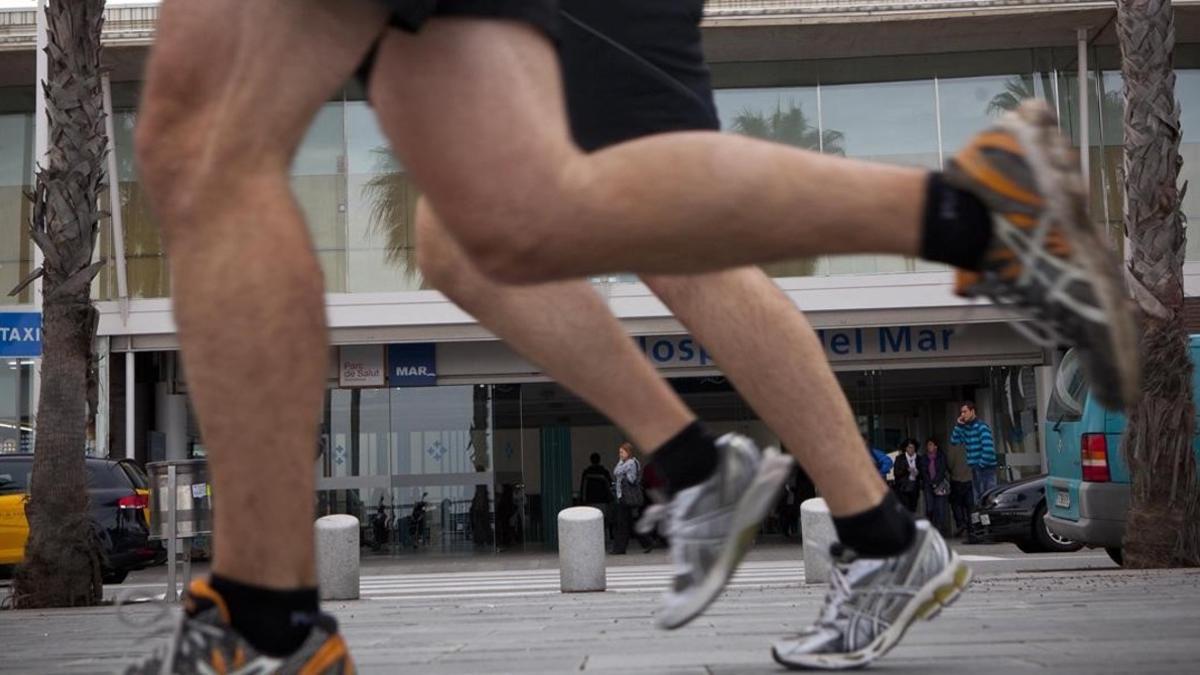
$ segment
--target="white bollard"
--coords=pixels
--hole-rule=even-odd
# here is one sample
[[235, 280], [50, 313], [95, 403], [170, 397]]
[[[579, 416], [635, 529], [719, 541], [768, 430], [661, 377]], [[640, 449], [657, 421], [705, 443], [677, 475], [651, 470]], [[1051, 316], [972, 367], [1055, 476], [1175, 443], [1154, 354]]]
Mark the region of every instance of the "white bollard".
[[322, 600], [354, 600], [360, 598], [360, 521], [353, 516], [343, 514], [320, 517], [315, 523], [315, 542], [319, 595]]
[[801, 508], [802, 543], [805, 571], [805, 582], [812, 584], [829, 582], [831, 569], [831, 561], [829, 556], [830, 546], [838, 540], [827, 503], [819, 497], [802, 501]]
[[561, 511], [557, 518], [561, 591], [565, 593], [602, 591], [606, 590], [605, 543], [603, 513], [594, 507], [571, 507]]

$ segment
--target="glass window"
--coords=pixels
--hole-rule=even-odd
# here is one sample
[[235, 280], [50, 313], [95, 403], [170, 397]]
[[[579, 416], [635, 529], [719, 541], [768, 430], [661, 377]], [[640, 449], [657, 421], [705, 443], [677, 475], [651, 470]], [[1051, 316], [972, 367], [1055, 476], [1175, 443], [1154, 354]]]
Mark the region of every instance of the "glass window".
[[0, 495], [11, 494], [21, 494], [27, 492], [32, 471], [32, 459], [17, 459], [7, 458], [0, 460]]
[[344, 108], [341, 100], [324, 105], [316, 115], [297, 152], [291, 168], [293, 192], [307, 223], [320, 264], [324, 272], [328, 292], [346, 291], [346, 187], [343, 174], [345, 170]]
[[348, 208], [347, 292], [382, 292], [424, 288], [424, 284], [416, 265], [415, 210], [420, 193], [392, 152], [371, 108], [363, 101], [351, 101], [346, 103], [346, 135], [348, 162], [347, 189]]
[[933, 169], [940, 166], [934, 86], [933, 79], [913, 81], [823, 85], [821, 89], [823, 126], [840, 132], [845, 154], [850, 157]]
[[836, 154], [842, 153], [840, 133], [834, 131], [828, 132], [822, 137], [817, 87], [781, 87], [777, 88], [748, 88], [719, 90], [714, 94], [722, 130], [787, 144], [810, 150], [824, 150]]
[[949, 157], [965, 146], [974, 135], [987, 127], [998, 117], [1006, 111], [1015, 109], [1021, 101], [1030, 98], [1049, 98], [1042, 79], [1029, 74], [1015, 74], [1007, 76], [995, 76], [942, 79], [938, 82], [938, 96], [940, 108], [943, 150], [945, 156]]
[[100, 462], [90, 461], [86, 463], [87, 473], [87, 484], [89, 489], [100, 490], [127, 488], [133, 487], [129, 478], [118, 462]]
[[32, 452], [32, 412], [31, 396], [34, 359], [0, 359], [0, 455], [19, 452]]
[[[151, 213], [147, 195], [139, 179], [133, 148], [133, 137], [138, 115], [131, 109], [114, 111], [114, 138], [116, 149], [126, 262], [129, 295], [133, 298], [148, 298], [167, 297], [170, 292], [170, 280], [158, 223]], [[116, 298], [115, 266], [107, 264], [99, 279], [99, 298], [104, 299]], [[110, 228], [105, 220], [99, 244], [103, 253], [113, 254]], [[107, 191], [103, 199], [107, 202]]]
[[[27, 225], [31, 210], [29, 201], [24, 194], [31, 189], [33, 142], [33, 114], [24, 112], [6, 113], [0, 110], [0, 305], [24, 304], [31, 302], [31, 290], [29, 286], [16, 296], [9, 296], [9, 292], [30, 272], [33, 251]], [[0, 90], [0, 98], [6, 96], [7, 90]]]
[[1183, 211], [1188, 221], [1188, 233], [1186, 249], [1186, 260], [1200, 260], [1200, 69], [1186, 69], [1177, 72], [1176, 95], [1181, 107], [1182, 136], [1180, 150], [1183, 161], [1180, 184], [1186, 183], [1194, 187], [1185, 194], [1183, 202]]

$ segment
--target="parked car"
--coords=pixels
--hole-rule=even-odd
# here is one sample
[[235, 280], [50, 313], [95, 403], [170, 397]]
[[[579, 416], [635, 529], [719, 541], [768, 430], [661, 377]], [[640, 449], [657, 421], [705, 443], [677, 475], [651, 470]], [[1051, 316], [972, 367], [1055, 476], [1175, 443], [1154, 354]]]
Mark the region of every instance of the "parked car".
[[[1126, 424], [1124, 414], [1106, 409], [1092, 397], [1073, 350], [1065, 355], [1057, 370], [1047, 414], [1048, 426], [1045, 443], [1049, 473], [1047, 484], [1048, 515], [1047, 524], [1051, 531], [1090, 547], [1103, 547], [1115, 562], [1122, 563], [1122, 544], [1130, 498], [1130, 472], [1121, 451], [1121, 442]], [[1200, 359], [1200, 335], [1192, 335], [1189, 342], [1190, 358], [1195, 365]], [[1193, 396], [1200, 396], [1200, 367], [1193, 374]], [[1200, 463], [1200, 436], [1193, 436], [1192, 447]]]
[[1040, 475], [993, 488], [982, 496], [979, 505], [980, 519], [984, 529], [983, 536], [991, 541], [1014, 543], [1022, 551], [1027, 553], [1048, 552], [1067, 552], [1079, 550], [1083, 545], [1054, 533], [1049, 530], [1044, 519], [1047, 512], [1047, 505], [1045, 495], [1046, 475]]
[[[139, 467], [130, 461], [87, 458], [85, 462], [89, 499], [89, 509], [102, 556], [102, 574], [105, 583], [121, 583], [130, 571], [143, 568], [166, 560], [161, 546], [149, 540], [147, 479]], [[12, 569], [23, 560], [29, 528], [24, 511], [33, 463], [33, 454], [9, 454], [0, 456], [0, 574], [11, 574]]]

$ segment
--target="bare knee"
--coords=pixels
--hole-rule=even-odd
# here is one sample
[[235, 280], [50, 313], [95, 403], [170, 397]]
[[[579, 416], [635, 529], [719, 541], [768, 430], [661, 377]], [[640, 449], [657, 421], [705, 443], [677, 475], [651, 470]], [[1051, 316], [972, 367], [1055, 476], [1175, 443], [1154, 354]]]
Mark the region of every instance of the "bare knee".
[[494, 176], [480, 176], [477, 180], [485, 184], [464, 188], [446, 209], [438, 208], [442, 223], [454, 236], [478, 270], [496, 282], [517, 285], [535, 284], [567, 278], [572, 270], [562, 252], [571, 245], [571, 227], [589, 227], [588, 218], [579, 216], [583, 210], [579, 192], [557, 178], [534, 178], [511, 176], [497, 182]]

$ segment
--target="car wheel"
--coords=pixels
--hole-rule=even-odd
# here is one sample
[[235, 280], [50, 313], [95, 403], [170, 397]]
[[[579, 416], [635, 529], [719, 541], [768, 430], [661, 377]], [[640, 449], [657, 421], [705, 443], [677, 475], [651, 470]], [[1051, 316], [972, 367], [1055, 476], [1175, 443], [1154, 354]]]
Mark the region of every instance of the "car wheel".
[[1072, 552], [1080, 550], [1083, 545], [1053, 533], [1048, 529], [1044, 516], [1048, 513], [1044, 503], [1038, 507], [1034, 514], [1032, 526], [1037, 543], [1041, 545], [1045, 551], [1056, 552]]
[[1029, 554], [1045, 552], [1045, 549], [1040, 546], [1036, 541], [1028, 540], [1022, 540], [1014, 543], [1021, 552]]
[[1105, 550], [1111, 560], [1119, 566], [1123, 566], [1123, 551], [1122, 547], [1106, 547]]
[[119, 571], [105, 571], [102, 575], [102, 582], [105, 584], [120, 584], [124, 582], [129, 574], [129, 570], [121, 570]]

